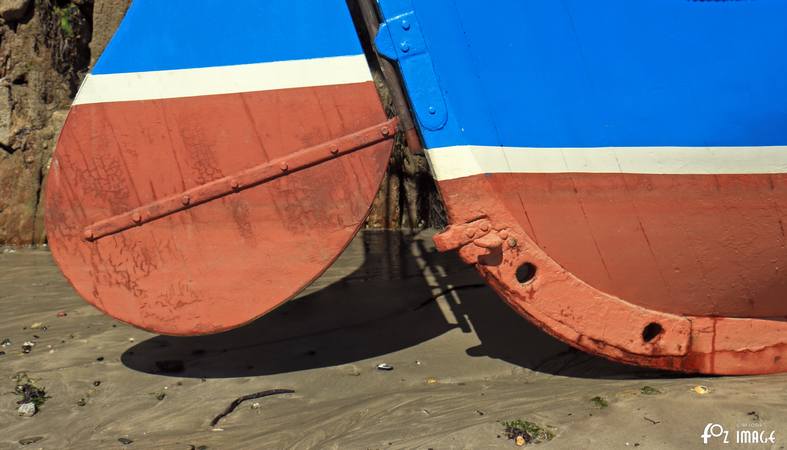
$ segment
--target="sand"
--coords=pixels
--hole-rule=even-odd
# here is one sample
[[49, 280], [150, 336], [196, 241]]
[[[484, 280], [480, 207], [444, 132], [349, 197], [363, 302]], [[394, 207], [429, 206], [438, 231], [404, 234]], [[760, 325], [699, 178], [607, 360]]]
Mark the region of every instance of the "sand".
[[[226, 449], [308, 448], [333, 449], [410, 449], [517, 448], [503, 433], [502, 421], [522, 419], [554, 427], [555, 439], [532, 447], [547, 449], [622, 448], [783, 448], [787, 441], [787, 376], [735, 377], [688, 376], [622, 366], [578, 352], [542, 333], [505, 306], [474, 272], [454, 255], [434, 252], [429, 232], [413, 236], [395, 232], [365, 232], [358, 236], [337, 263], [295, 300], [242, 329], [209, 337], [177, 338], [154, 335], [112, 320], [80, 300], [62, 277], [45, 250], [22, 250], [0, 254], [0, 337], [13, 341], [0, 358], [0, 449], [187, 449], [191, 448]], [[34, 418], [18, 417], [14, 376], [24, 371], [51, 396]], [[244, 402], [213, 429], [209, 422], [239, 396], [275, 388], [292, 389], [293, 393]], [[734, 445], [737, 429], [776, 430], [776, 445]], [[726, 446], [717, 437], [704, 446], [700, 436], [708, 423], [719, 423], [732, 432]], [[182, 372], [161, 372], [161, 361], [182, 361]], [[29, 354], [21, 354], [21, 344], [29, 339], [37, 343]], [[711, 390], [702, 396], [691, 389], [700, 384]], [[603, 408], [591, 400], [598, 395], [609, 403]], [[394, 366], [390, 372], [376, 369], [380, 362]], [[34, 436], [42, 439], [24, 446], [19, 441]], [[659, 392], [649, 395], [641, 392], [645, 385]], [[41, 322], [46, 330], [30, 327]], [[124, 446], [118, 438], [134, 441]]]

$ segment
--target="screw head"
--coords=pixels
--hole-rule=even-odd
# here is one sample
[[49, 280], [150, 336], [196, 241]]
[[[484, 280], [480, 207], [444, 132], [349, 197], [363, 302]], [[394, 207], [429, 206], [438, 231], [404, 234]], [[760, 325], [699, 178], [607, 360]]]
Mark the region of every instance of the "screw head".
[[94, 238], [94, 232], [90, 229], [86, 229], [83, 235], [85, 240], [92, 241]]
[[384, 136], [389, 136], [390, 134], [390, 129], [387, 127], [382, 127], [381, 130], [381, 134]]
[[280, 168], [282, 172], [286, 172], [289, 168], [287, 163], [286, 162], [282, 162], [280, 165]]
[[406, 31], [411, 29], [411, 25], [408, 20], [403, 20], [402, 22], [401, 20], [401, 25], [402, 29]]
[[236, 190], [240, 188], [240, 184], [238, 180], [233, 179], [233, 180], [230, 181], [230, 185], [232, 189]]
[[403, 53], [405, 53], [409, 52], [410, 49], [409, 45], [406, 41], [402, 41], [400, 44], [400, 48]]
[[141, 214], [137, 212], [135, 212], [134, 214], [133, 212], [132, 218], [133, 222], [138, 223], [140, 223], [142, 220]]
[[190, 204], [190, 196], [186, 195], [184, 195], [181, 200], [181, 202], [184, 206]]
[[330, 150], [331, 154], [335, 155], [338, 154], [339, 150], [338, 146], [334, 144], [332, 146], [331, 144]]
[[436, 113], [436, 108], [433, 106], [429, 106], [427, 110], [430, 115], [435, 115]]

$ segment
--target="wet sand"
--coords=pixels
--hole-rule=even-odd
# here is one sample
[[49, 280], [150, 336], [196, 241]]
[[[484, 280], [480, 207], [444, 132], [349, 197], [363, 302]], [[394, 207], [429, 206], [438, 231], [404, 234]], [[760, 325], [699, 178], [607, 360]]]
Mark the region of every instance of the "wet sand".
[[[429, 233], [410, 236], [399, 232], [370, 232], [360, 234], [336, 264], [298, 298], [244, 328], [211, 337], [175, 338], [151, 334], [112, 320], [81, 301], [60, 274], [46, 251], [32, 250], [0, 253], [0, 339], [12, 339], [0, 361], [0, 449], [109, 449], [184, 449], [204, 447], [211, 449], [316, 448], [326, 449], [475, 448], [517, 448], [505, 438], [501, 421], [521, 419], [555, 427], [556, 438], [535, 448], [577, 449], [588, 448], [783, 448], [787, 441], [787, 375], [755, 377], [692, 377], [622, 366], [577, 351], [549, 337], [509, 310], [470, 268], [453, 255], [434, 252]], [[723, 424], [733, 440], [736, 426], [748, 425], [747, 429], [776, 431], [777, 445], [702, 444], [700, 435], [708, 423]], [[18, 417], [14, 375], [24, 371], [52, 396], [35, 417]], [[209, 422], [239, 396], [275, 388], [292, 389], [295, 393], [244, 402], [213, 429]], [[182, 361], [182, 372], [161, 372], [161, 361]], [[22, 354], [21, 345], [30, 339], [36, 343], [30, 354]], [[709, 386], [710, 393], [700, 396], [691, 389], [697, 385]], [[604, 409], [590, 400], [598, 395], [608, 401]], [[392, 364], [393, 371], [376, 370], [378, 363]], [[39, 441], [23, 446], [19, 440], [41, 436]], [[646, 385], [660, 392], [649, 396], [641, 391]], [[30, 329], [33, 323], [41, 323], [48, 329]], [[118, 438], [134, 440], [125, 447]]]

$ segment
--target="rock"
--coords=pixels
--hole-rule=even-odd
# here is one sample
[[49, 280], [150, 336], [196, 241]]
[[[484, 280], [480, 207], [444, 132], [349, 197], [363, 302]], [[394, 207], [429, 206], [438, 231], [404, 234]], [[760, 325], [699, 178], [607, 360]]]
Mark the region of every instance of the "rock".
[[10, 339], [6, 338], [1, 341], [0, 344], [0, 346], [4, 347], [8, 347], [12, 345], [12, 343]]
[[35, 322], [37, 323], [33, 323], [30, 328], [34, 330], [38, 329], [42, 329], [44, 327], [43, 323], [39, 322]]
[[706, 386], [702, 385], [698, 385], [693, 388], [693, 390], [696, 394], [703, 395], [707, 394], [710, 392], [710, 388]]
[[93, 6], [93, 22], [92, 39], [90, 43], [90, 47], [92, 58], [91, 64], [94, 64], [113, 35], [115, 30], [120, 23], [126, 12], [131, 0], [95, 0]]
[[125, 445], [129, 445], [133, 443], [134, 441], [130, 439], [121, 437], [123, 438], [118, 438], [118, 440], [121, 444]]
[[30, 437], [21, 439], [17, 442], [23, 446], [32, 444], [40, 441], [43, 440], [43, 436], [33, 436], [35, 437]]
[[[42, 244], [45, 240], [43, 221], [44, 202], [40, 201], [43, 191], [43, 183], [59, 130], [72, 99], [90, 62], [90, 47], [92, 1], [59, 2], [23, 0], [0, 0], [0, 35], [3, 41], [0, 50], [0, 116], [0, 243], [11, 245]], [[64, 27], [64, 19], [69, 26]]]
[[33, 342], [29, 341], [22, 343], [22, 352], [26, 354], [31, 352], [33, 348], [36, 344]]
[[23, 18], [27, 12], [33, 0], [0, 0], [0, 15], [7, 23], [16, 22]]
[[393, 366], [386, 363], [381, 363], [377, 365], [377, 369], [383, 371], [390, 371], [394, 369], [394, 367]]
[[0, 84], [0, 143], [5, 143], [9, 142], [12, 135], [12, 121], [13, 105], [11, 101], [11, 90], [7, 83]]
[[37, 411], [37, 408], [34, 402], [30, 402], [28, 403], [24, 403], [19, 406], [18, 411], [18, 415], [25, 417], [31, 417], [35, 415]]

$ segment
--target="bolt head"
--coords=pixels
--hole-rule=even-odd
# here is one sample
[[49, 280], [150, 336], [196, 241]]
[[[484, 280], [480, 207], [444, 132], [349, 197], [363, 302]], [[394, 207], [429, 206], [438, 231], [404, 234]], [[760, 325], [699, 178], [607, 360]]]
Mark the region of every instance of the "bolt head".
[[184, 206], [190, 204], [191, 198], [190, 200], [190, 196], [186, 195], [184, 195], [181, 200], [181, 202]]
[[339, 150], [338, 146], [334, 144], [335, 145], [331, 145], [330, 150], [331, 154], [335, 155], [338, 154]]
[[427, 110], [430, 115], [435, 115], [436, 113], [437, 112], [435, 107], [433, 106], [429, 106]]
[[285, 162], [284, 162], [280, 164], [280, 168], [282, 172], [286, 172], [289, 168], [287, 163]]
[[236, 190], [240, 188], [240, 184], [238, 180], [233, 179], [233, 180], [230, 181], [230, 185], [232, 189], [236, 189]]
[[85, 230], [83, 235], [85, 240], [92, 241], [94, 238], [94, 232], [90, 229], [86, 229], [88, 230]]
[[506, 240], [508, 239], [509, 235], [509, 234], [507, 231], [503, 230], [501, 230], [498, 234], [501, 239]]
[[409, 52], [410, 49], [409, 45], [406, 41], [402, 41], [400, 44], [400, 48], [403, 53], [405, 53]]
[[518, 244], [516, 239], [514, 238], [510, 238], [509, 237], [508, 242], [509, 247], [513, 248], [517, 246]]
[[401, 25], [402, 29], [406, 31], [411, 29], [411, 25], [408, 20], [403, 20], [401, 23]]
[[389, 136], [390, 134], [390, 129], [387, 127], [382, 127], [381, 130], [381, 134], [384, 136]]
[[134, 212], [132, 216], [132, 220], [136, 223], [140, 223], [142, 220], [141, 214], [137, 212]]

